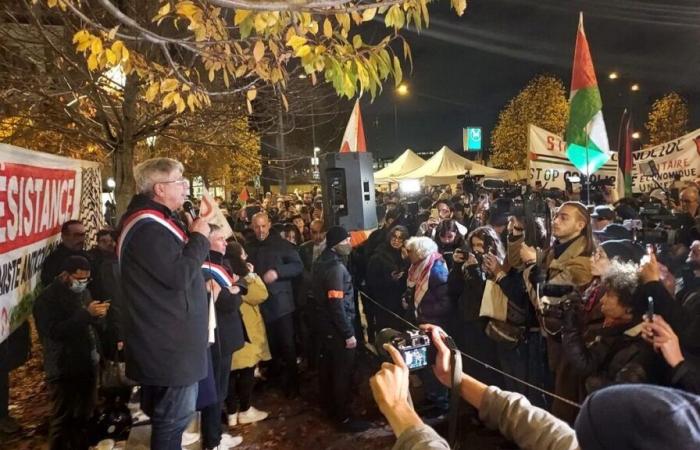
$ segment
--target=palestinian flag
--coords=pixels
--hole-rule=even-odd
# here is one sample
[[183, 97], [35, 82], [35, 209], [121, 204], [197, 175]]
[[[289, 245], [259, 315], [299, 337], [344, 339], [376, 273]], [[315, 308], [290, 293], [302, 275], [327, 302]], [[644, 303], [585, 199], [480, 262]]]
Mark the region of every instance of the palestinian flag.
[[618, 153], [618, 174], [617, 189], [619, 198], [628, 197], [632, 197], [632, 140], [631, 136], [632, 130], [630, 113], [625, 109], [623, 113], [619, 131], [619, 135], [618, 140], [619, 144]]
[[569, 122], [566, 129], [567, 155], [576, 168], [586, 175], [592, 174], [608, 161], [610, 157], [609, 144], [602, 112], [602, 102], [592, 60], [583, 25], [583, 17], [581, 13], [577, 34], [573, 65], [570, 99]]

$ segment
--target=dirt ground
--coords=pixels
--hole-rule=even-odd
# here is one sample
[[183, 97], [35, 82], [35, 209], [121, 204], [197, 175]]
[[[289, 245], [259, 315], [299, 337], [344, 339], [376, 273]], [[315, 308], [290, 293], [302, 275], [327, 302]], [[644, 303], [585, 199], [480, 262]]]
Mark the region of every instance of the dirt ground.
[[[340, 433], [335, 430], [331, 421], [327, 419], [317, 405], [318, 393], [316, 376], [307, 372], [301, 375], [301, 397], [290, 401], [273, 387], [256, 388], [253, 404], [258, 408], [270, 412], [270, 417], [263, 422], [232, 428], [229, 432], [234, 435], [243, 435], [244, 441], [238, 448], [245, 450], [262, 449], [294, 450], [299, 449], [357, 450], [362, 449], [372, 450], [389, 449], [395, 441], [394, 436], [372, 400], [368, 380], [380, 363], [369, 353], [360, 356], [354, 383], [356, 384], [354, 407], [357, 416], [373, 423], [374, 427], [363, 433], [352, 434]], [[47, 391], [43, 376], [41, 349], [33, 332], [32, 356], [29, 362], [11, 374], [11, 414], [19, 421], [23, 428], [22, 432], [12, 436], [0, 436], [0, 448], [16, 450], [47, 450], [48, 418], [50, 407]], [[491, 450], [515, 448], [497, 434], [484, 429], [473, 421], [463, 420], [463, 448]], [[148, 427], [135, 427], [142, 429], [131, 431], [141, 435], [141, 439], [147, 442]], [[437, 424], [436, 428], [442, 433], [446, 433], [446, 424]], [[129, 445], [130, 449], [145, 447]], [[187, 449], [199, 448], [196, 444]], [[126, 443], [121, 443], [123, 449]]]

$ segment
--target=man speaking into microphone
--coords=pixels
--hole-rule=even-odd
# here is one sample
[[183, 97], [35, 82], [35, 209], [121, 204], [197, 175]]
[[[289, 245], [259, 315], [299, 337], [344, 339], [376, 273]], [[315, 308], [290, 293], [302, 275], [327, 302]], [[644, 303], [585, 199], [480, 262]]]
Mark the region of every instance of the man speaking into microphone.
[[194, 414], [198, 381], [206, 377], [208, 334], [207, 294], [201, 268], [209, 252], [209, 225], [203, 219], [193, 219], [187, 228], [174, 213], [182, 207], [189, 190], [189, 183], [183, 176], [183, 165], [173, 158], [154, 158], [135, 166], [134, 175], [138, 194], [133, 197], [120, 224], [117, 250], [124, 298], [125, 356], [127, 376], [142, 385], [141, 406], [152, 421], [151, 449], [160, 450], [181, 449], [182, 434]]

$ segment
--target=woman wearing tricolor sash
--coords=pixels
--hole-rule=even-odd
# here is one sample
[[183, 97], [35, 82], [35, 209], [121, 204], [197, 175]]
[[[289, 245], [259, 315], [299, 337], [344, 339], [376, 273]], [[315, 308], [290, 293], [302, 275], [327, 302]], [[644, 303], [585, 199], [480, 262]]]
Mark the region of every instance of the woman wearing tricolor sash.
[[234, 447], [242, 442], [242, 437], [222, 433], [221, 416], [223, 405], [228, 389], [231, 359], [234, 352], [244, 346], [246, 335], [240, 312], [241, 302], [241, 295], [247, 292], [247, 283], [232, 272], [229, 264], [224, 258], [227, 243], [223, 231], [217, 225], [211, 225], [211, 232], [209, 236], [210, 247], [209, 258], [202, 265], [203, 274], [212, 297], [215, 316], [215, 323], [210, 322], [210, 336], [213, 329], [213, 341], [210, 347], [212, 360], [214, 384], [216, 392], [216, 401], [202, 409], [201, 427], [202, 435], [202, 447], [206, 449]]

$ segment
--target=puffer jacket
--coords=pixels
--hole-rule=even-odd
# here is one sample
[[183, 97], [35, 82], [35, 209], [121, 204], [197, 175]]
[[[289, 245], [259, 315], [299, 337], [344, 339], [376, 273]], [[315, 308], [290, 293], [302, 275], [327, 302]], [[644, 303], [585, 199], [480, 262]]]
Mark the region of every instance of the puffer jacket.
[[267, 361], [271, 359], [266, 330], [264, 321], [260, 309], [260, 305], [268, 299], [268, 291], [262, 279], [256, 273], [249, 273], [244, 279], [247, 283], [248, 290], [246, 294], [242, 296], [242, 303], [240, 307], [240, 311], [249, 340], [241, 349], [233, 353], [231, 369], [233, 370], [255, 367], [261, 361]]
[[446, 328], [451, 328], [456, 310], [454, 303], [450, 297], [448, 290], [448, 270], [445, 261], [440, 259], [435, 261], [431, 269], [429, 280], [428, 289], [417, 308], [417, 317], [418, 323], [428, 323], [437, 325]]

